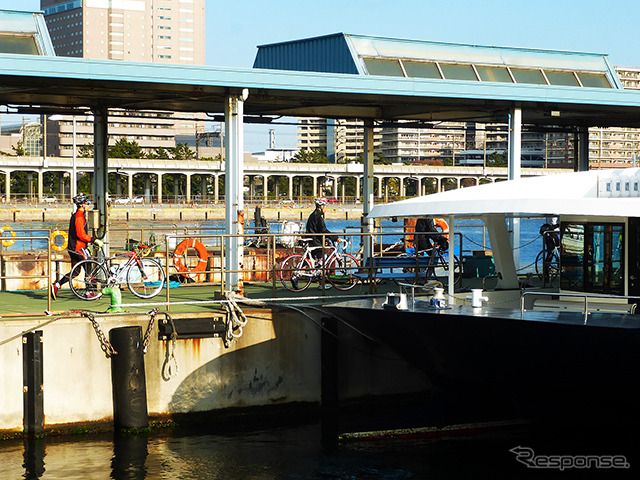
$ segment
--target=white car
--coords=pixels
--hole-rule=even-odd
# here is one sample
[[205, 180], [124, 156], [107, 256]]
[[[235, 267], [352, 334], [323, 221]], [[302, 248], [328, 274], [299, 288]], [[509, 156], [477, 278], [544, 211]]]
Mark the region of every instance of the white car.
[[138, 204], [140, 204], [144, 203], [144, 197], [141, 195], [137, 195], [139, 196], [134, 196], [131, 203]]
[[130, 199], [127, 197], [119, 197], [113, 202], [116, 204], [126, 205], [130, 203]]
[[53, 203], [57, 203], [58, 200], [57, 197], [51, 196], [45, 196], [47, 197], [43, 197], [42, 201], [45, 203], [51, 204]]

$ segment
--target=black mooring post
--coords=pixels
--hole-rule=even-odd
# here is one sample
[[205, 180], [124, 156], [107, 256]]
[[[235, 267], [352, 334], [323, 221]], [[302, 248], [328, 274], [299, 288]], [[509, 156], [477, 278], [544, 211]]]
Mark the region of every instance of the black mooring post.
[[323, 448], [331, 450], [337, 448], [338, 442], [339, 429], [338, 406], [339, 402], [338, 393], [339, 389], [338, 384], [338, 363], [337, 320], [333, 317], [325, 317], [321, 319], [322, 330], [321, 335], [321, 418], [322, 424], [321, 428], [322, 442]]
[[148, 426], [148, 417], [144, 360], [144, 354], [142, 350], [142, 328], [138, 326], [117, 327], [109, 331], [109, 340], [117, 354], [111, 356], [112, 387], [113, 401], [114, 425], [115, 429], [132, 428], [143, 428]]
[[24, 432], [29, 435], [39, 434], [43, 432], [44, 426], [43, 391], [43, 353], [42, 330], [28, 333], [22, 336], [23, 344], [23, 414]]

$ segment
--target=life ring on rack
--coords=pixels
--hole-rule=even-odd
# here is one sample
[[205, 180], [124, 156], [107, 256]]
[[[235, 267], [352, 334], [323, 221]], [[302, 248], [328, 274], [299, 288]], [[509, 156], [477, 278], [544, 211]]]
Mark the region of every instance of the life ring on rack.
[[[10, 226], [6, 225], [0, 228], [0, 233], [2, 236], [2, 246], [4, 247], [8, 247], [12, 246], [15, 242], [16, 233], [15, 232]], [[5, 235], [5, 232], [8, 232], [8, 235]]]
[[[51, 233], [51, 250], [56, 252], [60, 252], [66, 249], [68, 245], [68, 235], [66, 231], [56, 230]], [[62, 238], [61, 244], [58, 242], [58, 238]]]
[[449, 238], [449, 227], [447, 222], [442, 218], [434, 218], [434, 222], [435, 226], [440, 228], [443, 232], [443, 236], [447, 239]]
[[[188, 273], [201, 272], [206, 270], [207, 265], [208, 253], [204, 245], [199, 240], [191, 238], [187, 238], [177, 245], [177, 246], [173, 253], [173, 259], [174, 265], [178, 271], [185, 275]], [[198, 253], [199, 259], [198, 263], [194, 268], [190, 269], [185, 266], [182, 261], [182, 254], [189, 248], [194, 248]]]

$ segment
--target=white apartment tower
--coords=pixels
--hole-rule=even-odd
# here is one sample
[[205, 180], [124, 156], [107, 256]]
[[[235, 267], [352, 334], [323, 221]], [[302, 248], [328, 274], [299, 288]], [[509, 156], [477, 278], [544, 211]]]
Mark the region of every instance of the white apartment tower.
[[[198, 65], [205, 65], [205, 0], [40, 0], [56, 55], [61, 56], [108, 60]], [[169, 112], [132, 113], [125, 111], [111, 111], [109, 121], [110, 145], [122, 138], [137, 142], [144, 150], [152, 150], [159, 147], [170, 148], [176, 146], [176, 136], [198, 136], [196, 114], [181, 114], [175, 117]], [[65, 116], [63, 120], [47, 124], [48, 136], [47, 152], [53, 156], [72, 157], [73, 134], [72, 117]], [[92, 143], [92, 124], [77, 116], [75, 137], [78, 145]]]

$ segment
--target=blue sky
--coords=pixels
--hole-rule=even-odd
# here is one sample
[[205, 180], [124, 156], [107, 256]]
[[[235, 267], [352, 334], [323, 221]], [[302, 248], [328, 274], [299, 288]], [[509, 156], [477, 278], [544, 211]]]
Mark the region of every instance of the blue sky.
[[[259, 45], [340, 32], [448, 42], [579, 51], [607, 54], [614, 65], [640, 66], [640, 30], [636, 24], [640, 15], [640, 1], [636, 0], [408, 0], [242, 0], [228, 1], [206, 0], [206, 64], [213, 66], [251, 67]], [[268, 126], [245, 125], [245, 150], [256, 151], [266, 148], [268, 140]], [[295, 127], [276, 127], [276, 135], [278, 147], [295, 147]], [[22, 0], [16, 8], [16, 0], [0, 0], [0, 8], [28, 10], [39, 10], [40, 0]]]

